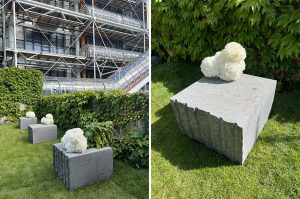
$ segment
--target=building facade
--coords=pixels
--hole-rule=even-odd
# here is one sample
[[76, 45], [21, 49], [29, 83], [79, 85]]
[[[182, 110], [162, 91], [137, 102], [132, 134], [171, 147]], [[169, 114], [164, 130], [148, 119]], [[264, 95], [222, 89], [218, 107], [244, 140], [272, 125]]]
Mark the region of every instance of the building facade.
[[[145, 60], [149, 60], [148, 51], [149, 41], [147, 17], [147, 1], [143, 0], [24, 0], [20, 1], [14, 0], [1, 0], [0, 33], [0, 62], [4, 68], [12, 66], [26, 68], [35, 68], [43, 71], [45, 79], [43, 84], [55, 93], [59, 89], [61, 93], [77, 90], [96, 89], [110, 89], [119, 88], [127, 90], [134, 85], [136, 85], [144, 80], [142, 77], [148, 77], [149, 63]], [[125, 77], [128, 85], [119, 85]]]

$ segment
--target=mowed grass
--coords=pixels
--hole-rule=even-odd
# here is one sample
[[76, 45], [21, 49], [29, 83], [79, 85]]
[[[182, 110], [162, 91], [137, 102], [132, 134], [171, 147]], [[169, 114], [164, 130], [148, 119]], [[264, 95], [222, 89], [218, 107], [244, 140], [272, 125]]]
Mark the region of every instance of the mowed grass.
[[[144, 198], [148, 198], [148, 169], [136, 169], [120, 161], [114, 161], [114, 173], [112, 178], [81, 189], [76, 191], [71, 192], [66, 189], [62, 182], [57, 176], [53, 169], [52, 162], [52, 144], [59, 142], [59, 138], [57, 141], [37, 144], [30, 144], [27, 138], [27, 131], [18, 129], [16, 123], [10, 124], [0, 125], [0, 198], [6, 199], [15, 198], [25, 199], [32, 198], [36, 199], [47, 198], [82, 198], [86, 199], [95, 198]], [[58, 135], [62, 136], [62, 131]]]
[[300, 199], [300, 89], [299, 84], [296, 89], [289, 93], [276, 94], [271, 114], [267, 123], [250, 153], [243, 167], [230, 161], [223, 156], [207, 148], [203, 145], [181, 134], [179, 129], [172, 109], [170, 105], [170, 97], [177, 93], [197, 80], [201, 78], [201, 73], [199, 64], [180, 62], [173, 62], [152, 66], [152, 198], [158, 199], [165, 198], [234, 198], [267, 198], [276, 198], [280, 199], [291, 198]]

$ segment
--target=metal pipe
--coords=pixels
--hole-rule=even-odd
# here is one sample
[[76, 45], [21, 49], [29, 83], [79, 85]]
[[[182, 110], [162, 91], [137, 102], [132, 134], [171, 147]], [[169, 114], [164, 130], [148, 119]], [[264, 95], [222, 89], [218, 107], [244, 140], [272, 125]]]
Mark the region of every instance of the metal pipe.
[[14, 52], [13, 65], [14, 67], [18, 67], [17, 64], [17, 51], [16, 36], [16, 13], [15, 6], [15, 2], [14, 0], [12, 1], [13, 17], [13, 28], [14, 44]]
[[[6, 11], [4, 7], [3, 6], [2, 13], [3, 27], [2, 31], [3, 29], [3, 64], [5, 68], [7, 65], [6, 49], [7, 48], [6, 45]], [[5, 3], [5, 0], [2, 0], [3, 4]]]

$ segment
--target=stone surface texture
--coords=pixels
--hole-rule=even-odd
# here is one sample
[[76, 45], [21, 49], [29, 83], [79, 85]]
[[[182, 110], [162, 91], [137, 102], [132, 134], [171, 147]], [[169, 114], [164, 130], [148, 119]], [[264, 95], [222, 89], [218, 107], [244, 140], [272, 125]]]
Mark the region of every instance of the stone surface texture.
[[232, 82], [228, 82], [215, 78], [203, 78], [188, 87], [171, 98], [172, 106], [176, 116], [181, 132], [189, 137], [198, 141], [226, 156], [230, 159], [243, 165], [259, 134], [267, 121], [272, 105], [274, 97], [276, 85], [276, 81], [264, 78], [244, 74], [236, 81]]
[[28, 138], [31, 143], [34, 144], [46, 141], [56, 140], [57, 138], [57, 126], [53, 124], [51, 125], [38, 124], [28, 125]]
[[110, 178], [113, 174], [113, 155], [111, 147], [105, 147], [100, 149], [92, 148], [87, 149], [84, 153], [67, 153], [63, 147], [61, 143], [53, 144], [53, 165], [55, 171], [68, 189], [72, 191], [86, 186], [92, 184], [96, 183], [98, 181]]
[[28, 126], [33, 124], [37, 124], [37, 119], [36, 117], [30, 118], [24, 117], [20, 117], [19, 120], [19, 128], [22, 129], [28, 129]]

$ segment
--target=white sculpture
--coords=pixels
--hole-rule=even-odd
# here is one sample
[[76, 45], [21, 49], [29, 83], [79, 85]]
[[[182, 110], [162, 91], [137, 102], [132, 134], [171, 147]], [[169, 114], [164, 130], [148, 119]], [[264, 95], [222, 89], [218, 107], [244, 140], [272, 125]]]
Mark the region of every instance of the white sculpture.
[[27, 112], [26, 113], [26, 117], [29, 118], [34, 118], [35, 117], [35, 113], [31, 111]]
[[215, 56], [210, 57], [206, 57], [202, 62], [200, 67], [203, 74], [207, 77], [218, 77], [226, 81], [233, 81], [238, 79], [241, 75], [245, 69], [245, 63], [244, 61], [246, 57], [246, 52], [244, 48], [239, 44], [235, 42], [231, 42], [227, 44], [226, 44], [225, 48], [221, 51], [216, 52]]
[[46, 116], [41, 119], [41, 123], [47, 125], [54, 124], [54, 122], [53, 115], [51, 114], [47, 114]]
[[84, 153], [87, 147], [87, 140], [85, 136], [84, 137], [84, 132], [79, 128], [75, 128], [68, 130], [63, 137], [62, 136], [61, 142], [66, 151], [70, 153], [74, 152], [77, 153]]

